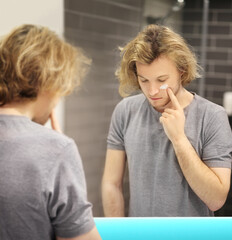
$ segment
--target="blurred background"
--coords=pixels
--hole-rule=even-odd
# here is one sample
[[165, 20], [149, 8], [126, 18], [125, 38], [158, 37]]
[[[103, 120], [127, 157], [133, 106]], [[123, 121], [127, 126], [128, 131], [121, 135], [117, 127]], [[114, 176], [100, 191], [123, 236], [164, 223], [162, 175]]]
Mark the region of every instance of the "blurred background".
[[[120, 60], [118, 47], [123, 46], [130, 40], [147, 24], [155, 23], [167, 25], [182, 35], [193, 48], [201, 65], [205, 70], [202, 78], [192, 82], [188, 89], [218, 104], [223, 106], [223, 97], [225, 92], [232, 91], [232, 0], [151, 0], [52, 0], [48, 1], [44, 0], [37, 1], [33, 0], [7, 1], [0, 0], [0, 35], [5, 34], [15, 26], [24, 23], [29, 23], [45, 25], [67, 39], [71, 43], [84, 49], [85, 53], [92, 59], [92, 66], [80, 89], [64, 100], [57, 108], [57, 113], [62, 125], [65, 134], [71, 137], [76, 141], [82, 158], [86, 176], [89, 200], [93, 203], [93, 212], [95, 217], [103, 216], [101, 197], [101, 182], [104, 166], [106, 147], [106, 140], [112, 112], [115, 106], [121, 99], [118, 93], [118, 82], [114, 74]], [[219, 216], [232, 216], [232, 196], [230, 192], [227, 202], [223, 208], [215, 214]], [[125, 194], [128, 201], [128, 175], [125, 179]]]

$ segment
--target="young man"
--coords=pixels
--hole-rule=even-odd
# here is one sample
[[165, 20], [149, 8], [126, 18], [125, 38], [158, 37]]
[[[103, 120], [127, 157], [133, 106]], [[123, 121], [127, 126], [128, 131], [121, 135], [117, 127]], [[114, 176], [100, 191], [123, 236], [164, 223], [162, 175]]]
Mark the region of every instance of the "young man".
[[76, 146], [73, 140], [56, 131], [41, 126], [51, 117], [52, 125], [56, 127], [56, 122], [51, 112], [61, 97], [66, 95], [72, 91], [75, 85], [79, 85], [79, 78], [77, 72], [81, 69], [84, 57], [79, 50], [59, 39], [57, 35], [46, 28], [32, 25], [22, 25], [0, 40], [0, 168], [0, 239], [14, 239], [23, 240], [27, 239], [40, 240], [66, 239], [81, 240], [101, 240], [96, 228], [92, 216], [92, 206], [87, 200], [85, 179], [81, 159]]
[[212, 216], [214, 211], [222, 207], [227, 197], [230, 185], [232, 142], [232, 136], [226, 113], [223, 108], [191, 92], [187, 91], [184, 87], [199, 75], [197, 71], [198, 67], [195, 57], [181, 37], [168, 28], [163, 26], [150, 25], [122, 49], [122, 59], [118, 74], [120, 82], [120, 93], [124, 97], [141, 89], [142, 94], [128, 97], [122, 100], [116, 107], [113, 114], [108, 137], [108, 148], [102, 186], [103, 207], [106, 216], [125, 216], [122, 187], [125, 165], [128, 161], [130, 194], [129, 213], [130, 217], [167, 216]]

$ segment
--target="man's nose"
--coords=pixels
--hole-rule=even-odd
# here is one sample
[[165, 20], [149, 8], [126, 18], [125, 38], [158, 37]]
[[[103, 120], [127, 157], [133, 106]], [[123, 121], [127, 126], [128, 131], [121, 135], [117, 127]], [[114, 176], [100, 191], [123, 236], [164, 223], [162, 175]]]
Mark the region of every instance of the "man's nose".
[[156, 95], [159, 91], [159, 87], [155, 84], [151, 84], [149, 87], [149, 95], [152, 96]]

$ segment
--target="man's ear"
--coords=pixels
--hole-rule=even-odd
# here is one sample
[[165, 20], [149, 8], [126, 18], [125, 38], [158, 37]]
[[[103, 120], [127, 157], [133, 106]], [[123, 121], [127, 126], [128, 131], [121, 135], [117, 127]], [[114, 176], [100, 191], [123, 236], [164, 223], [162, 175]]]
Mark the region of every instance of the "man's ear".
[[183, 71], [179, 71], [180, 75], [180, 80], [179, 78], [181, 85], [183, 81], [183, 79], [184, 72]]

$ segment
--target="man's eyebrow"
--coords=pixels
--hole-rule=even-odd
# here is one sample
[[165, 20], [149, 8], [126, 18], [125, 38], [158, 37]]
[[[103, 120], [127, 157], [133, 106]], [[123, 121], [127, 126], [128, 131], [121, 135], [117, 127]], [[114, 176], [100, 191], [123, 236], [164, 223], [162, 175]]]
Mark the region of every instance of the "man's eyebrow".
[[162, 75], [158, 76], [158, 78], [166, 77], [170, 76], [167, 74]]
[[137, 74], [137, 76], [142, 78], [145, 79], [147, 79], [139, 74]]
[[[169, 77], [169, 75], [167, 74], [163, 74], [165, 75], [161, 75], [156, 78], [159, 78]], [[137, 74], [137, 76], [143, 78], [143, 79], [147, 79], [147, 78], [142, 76], [139, 74]]]

